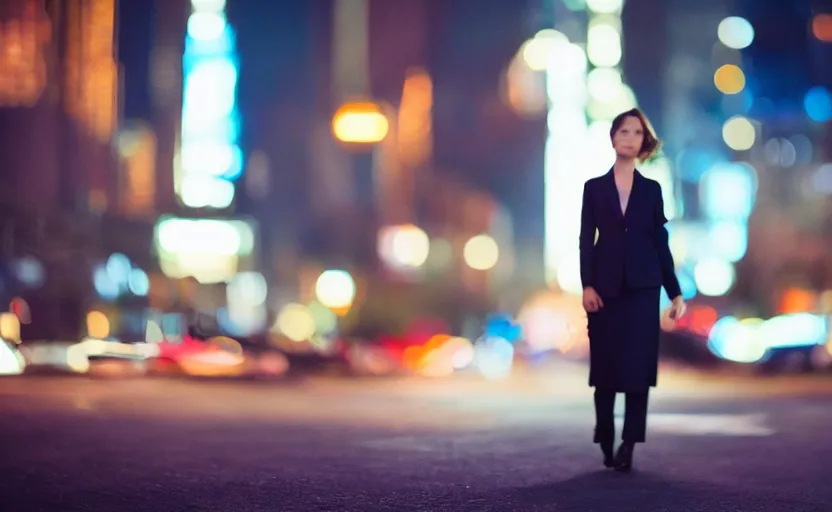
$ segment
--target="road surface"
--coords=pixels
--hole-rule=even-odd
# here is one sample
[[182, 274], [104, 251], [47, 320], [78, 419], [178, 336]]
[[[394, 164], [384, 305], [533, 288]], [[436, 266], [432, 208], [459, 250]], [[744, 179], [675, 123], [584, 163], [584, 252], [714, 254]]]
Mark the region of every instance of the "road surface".
[[496, 383], [470, 378], [443, 380], [354, 380], [315, 378], [293, 383], [150, 379], [117, 380], [53, 377], [15, 377], [0, 380], [0, 502], [4, 511], [104, 511], [108, 512], [249, 511], [560, 511], [673, 512], [766, 511], [803, 512], [832, 510], [830, 416], [832, 409], [832, 381], [820, 377], [789, 377], [763, 381], [665, 371], [659, 389], [652, 396], [648, 443], [636, 449], [636, 471], [630, 475], [603, 470], [597, 447], [591, 444], [592, 408], [584, 371], [560, 367]]

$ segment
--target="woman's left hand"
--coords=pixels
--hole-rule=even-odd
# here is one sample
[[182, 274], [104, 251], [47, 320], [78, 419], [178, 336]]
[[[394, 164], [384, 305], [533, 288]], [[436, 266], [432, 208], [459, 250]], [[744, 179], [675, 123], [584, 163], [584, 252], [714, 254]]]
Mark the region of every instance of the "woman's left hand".
[[680, 295], [673, 299], [670, 314], [670, 319], [677, 320], [685, 314], [686, 310], [686, 305], [682, 296]]

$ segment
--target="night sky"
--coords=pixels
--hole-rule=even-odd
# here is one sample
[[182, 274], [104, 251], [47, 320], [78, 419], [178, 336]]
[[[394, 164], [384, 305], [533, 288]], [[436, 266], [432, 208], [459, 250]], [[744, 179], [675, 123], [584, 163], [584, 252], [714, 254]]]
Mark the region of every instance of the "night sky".
[[124, 114], [126, 118], [139, 118], [146, 119], [150, 114], [150, 101], [148, 92], [149, 58], [149, 49], [151, 48], [153, 11], [147, 7], [149, 2], [140, 0], [123, 0], [119, 3], [118, 54], [119, 60], [125, 69]]

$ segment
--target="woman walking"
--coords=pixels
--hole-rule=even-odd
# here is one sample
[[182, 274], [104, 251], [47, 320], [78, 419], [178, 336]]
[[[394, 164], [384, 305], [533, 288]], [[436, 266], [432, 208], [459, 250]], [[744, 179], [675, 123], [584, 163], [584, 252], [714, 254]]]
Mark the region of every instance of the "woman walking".
[[[590, 386], [595, 387], [594, 397], [596, 417], [594, 442], [600, 444], [604, 458], [604, 466], [627, 472], [632, 468], [634, 445], [645, 441], [649, 388], [656, 386], [659, 348], [660, 294], [663, 285], [672, 302], [671, 317], [682, 316], [685, 307], [669, 247], [661, 188], [657, 182], [641, 175], [636, 168], [637, 162], [646, 160], [658, 151], [660, 143], [645, 115], [637, 108], [616, 116], [609, 134], [617, 157], [611, 170], [604, 175], [587, 181], [584, 186], [580, 236], [580, 263], [583, 288], [583, 305], [588, 315], [588, 330], [590, 345]], [[613, 457], [615, 435], [614, 408], [617, 392], [626, 394], [626, 409], [621, 445]]]

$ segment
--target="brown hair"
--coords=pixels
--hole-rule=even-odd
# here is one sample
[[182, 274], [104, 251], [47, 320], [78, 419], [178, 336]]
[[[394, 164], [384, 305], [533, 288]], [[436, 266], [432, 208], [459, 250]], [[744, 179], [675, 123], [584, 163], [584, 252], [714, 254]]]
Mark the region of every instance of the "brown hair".
[[655, 131], [646, 115], [639, 108], [634, 108], [618, 115], [612, 122], [610, 130], [610, 137], [612, 139], [627, 117], [636, 117], [640, 122], [643, 129], [643, 142], [639, 152], [639, 160], [646, 161], [657, 155], [662, 145], [662, 141], [657, 138]]

